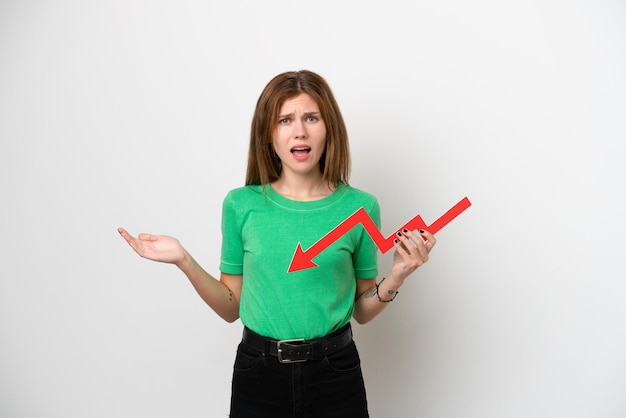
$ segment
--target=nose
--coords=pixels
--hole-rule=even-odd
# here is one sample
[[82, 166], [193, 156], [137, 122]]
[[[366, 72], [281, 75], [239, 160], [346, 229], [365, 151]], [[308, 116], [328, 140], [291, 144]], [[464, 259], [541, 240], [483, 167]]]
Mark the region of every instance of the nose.
[[299, 120], [294, 123], [294, 135], [295, 139], [306, 139], [307, 137], [307, 133], [305, 125], [302, 120]]

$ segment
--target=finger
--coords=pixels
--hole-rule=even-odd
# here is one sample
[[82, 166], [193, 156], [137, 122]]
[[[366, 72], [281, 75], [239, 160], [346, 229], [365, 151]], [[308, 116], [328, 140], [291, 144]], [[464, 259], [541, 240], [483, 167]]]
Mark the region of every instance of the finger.
[[145, 233], [141, 233], [138, 235], [138, 239], [142, 241], [149, 241], [153, 242], [158, 240], [158, 236], [151, 234]]
[[[396, 240], [396, 253], [400, 257], [395, 259], [394, 266], [395, 267], [397, 262], [398, 264], [406, 274], [409, 274], [421, 266], [425, 262], [424, 257], [417, 249], [412, 242], [409, 242], [408, 238], [404, 237]], [[403, 241], [407, 241], [405, 245]]]
[[415, 244], [417, 248], [423, 243], [426, 247], [430, 243], [435, 244], [436, 240], [432, 234], [427, 231], [424, 230], [404, 232]]
[[428, 244], [421, 236], [414, 232], [412, 241], [415, 245], [415, 249], [414, 256], [420, 261], [420, 265], [428, 261], [429, 257], [429, 253]]
[[429, 251], [428, 247], [423, 238], [415, 232], [404, 229], [403, 231], [404, 238], [403, 242], [409, 249], [410, 256], [418, 261], [419, 266], [420, 265], [428, 261], [429, 257], [428, 255]]
[[403, 259], [410, 257], [410, 255], [409, 251], [401, 240], [401, 238], [399, 235], [398, 238], [394, 240], [394, 245], [398, 254], [400, 254]]
[[419, 232], [421, 233], [420, 234], [426, 241], [426, 246], [429, 251], [433, 248], [437, 241], [433, 234], [427, 231], [423, 230]]
[[414, 251], [415, 245], [409, 238], [407, 233], [411, 233], [405, 229], [401, 232], [397, 233], [397, 240], [406, 252], [410, 254], [413, 249]]
[[[405, 263], [409, 266], [414, 266], [413, 269], [418, 267], [428, 260], [428, 252], [419, 236], [409, 231], [403, 230], [402, 234], [398, 233], [398, 241], [402, 251], [398, 251]], [[409, 236], [413, 238], [409, 240]]]
[[420, 251], [420, 247], [424, 247], [424, 241], [422, 237], [415, 232], [405, 229], [402, 231], [403, 239], [404, 237], [403, 243], [408, 246], [409, 250], [415, 250]]
[[141, 242], [141, 241], [135, 238], [131, 235], [124, 229], [122, 228], [118, 228], [118, 231], [132, 249], [138, 254], [143, 257], [144, 257], [144, 247]]
[[118, 230], [119, 234], [129, 243], [133, 240], [133, 238], [125, 229], [120, 227]]

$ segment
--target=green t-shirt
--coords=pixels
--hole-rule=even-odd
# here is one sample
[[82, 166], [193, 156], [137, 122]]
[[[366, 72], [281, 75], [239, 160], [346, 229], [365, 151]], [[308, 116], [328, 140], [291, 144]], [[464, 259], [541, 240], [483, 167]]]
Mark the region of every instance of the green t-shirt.
[[342, 184], [332, 194], [320, 200], [303, 202], [285, 198], [267, 185], [264, 194], [261, 186], [248, 186], [235, 189], [229, 192], [223, 202], [221, 271], [228, 274], [243, 275], [242, 293], [240, 303], [240, 316], [242, 323], [258, 334], [277, 339], [305, 338], [310, 339], [326, 335], [340, 328], [350, 321], [354, 308], [356, 279], [374, 278], [378, 274], [377, 247], [361, 224], [356, 225], [313, 259], [318, 267], [288, 273], [288, 269], [298, 243], [306, 250], [360, 208], [364, 208], [380, 229], [380, 210], [375, 196]]

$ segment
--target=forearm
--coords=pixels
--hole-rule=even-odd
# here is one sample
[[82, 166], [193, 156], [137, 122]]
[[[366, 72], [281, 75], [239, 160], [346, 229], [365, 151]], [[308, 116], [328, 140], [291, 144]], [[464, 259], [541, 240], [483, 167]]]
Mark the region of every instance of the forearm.
[[390, 273], [378, 285], [378, 290], [375, 284], [369, 289], [362, 293], [355, 302], [355, 308], [353, 316], [358, 323], [365, 324], [373, 319], [389, 305], [404, 282], [404, 280], [395, 279]]
[[228, 322], [233, 322], [239, 318], [239, 297], [221, 281], [212, 276], [201, 267], [186, 250], [183, 259], [176, 264], [179, 268], [187, 277], [200, 297], [222, 318]]

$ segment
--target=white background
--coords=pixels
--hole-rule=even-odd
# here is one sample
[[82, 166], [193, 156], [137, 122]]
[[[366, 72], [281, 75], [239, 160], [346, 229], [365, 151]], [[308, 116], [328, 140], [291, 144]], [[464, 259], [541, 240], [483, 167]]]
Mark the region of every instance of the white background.
[[[242, 323], [224, 324], [197, 296], [178, 269], [138, 258], [116, 233], [116, 228], [175, 235], [209, 272], [218, 274], [221, 202], [227, 191], [244, 183], [250, 118], [259, 92], [274, 75], [287, 70], [310, 69], [327, 78], [341, 106], [350, 132], [354, 166], [350, 184], [376, 194], [381, 205], [385, 236], [419, 212], [430, 223], [466, 195], [474, 204], [438, 234], [439, 242], [428, 264], [410, 278], [392, 305], [372, 323], [354, 328], [362, 358], [372, 417], [475, 418], [580, 417], [614, 418], [626, 416], [626, 288], [623, 264], [626, 234], [623, 199], [625, 179], [626, 7], [622, 1], [594, 0], [568, 1], [316, 1], [25, 1], [0, 1], [0, 415], [4, 418], [225, 417], [228, 410], [232, 362]], [[390, 253], [380, 256], [381, 274], [389, 267]]]

